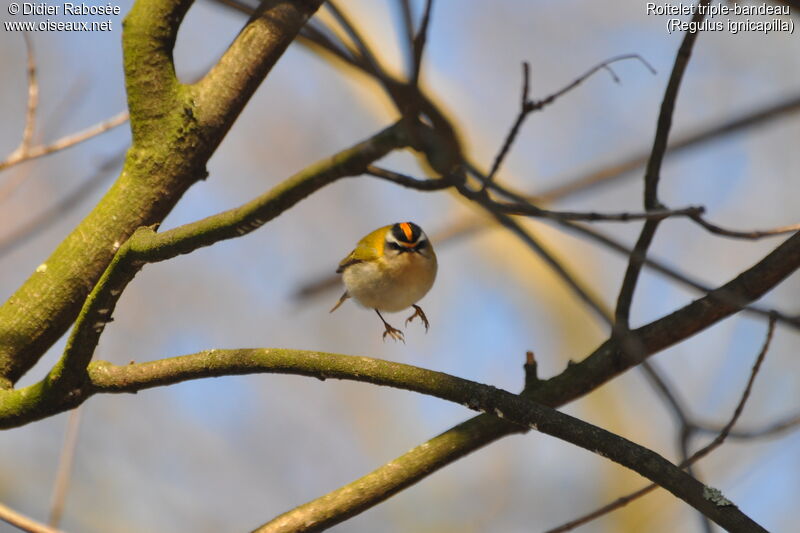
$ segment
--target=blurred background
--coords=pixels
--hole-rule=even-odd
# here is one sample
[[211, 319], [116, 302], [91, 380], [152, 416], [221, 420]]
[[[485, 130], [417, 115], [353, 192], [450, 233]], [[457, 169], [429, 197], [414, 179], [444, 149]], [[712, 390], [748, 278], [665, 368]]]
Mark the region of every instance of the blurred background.
[[[569, 359], [580, 360], [607, 337], [607, 329], [528, 248], [449, 192], [421, 193], [363, 176], [326, 187], [255, 233], [145, 268], [127, 289], [95, 355], [116, 363], [152, 360], [211, 348], [283, 347], [372, 356], [433, 369], [515, 391], [521, 390], [525, 350], [535, 351], [542, 378], [561, 372]], [[132, 395], [95, 396], [84, 405], [62, 528], [75, 532], [245, 531], [367, 473], [473, 414], [467, 408], [414, 394], [370, 385], [271, 374], [195, 381]], [[603, 71], [528, 120], [498, 178], [534, 195], [649, 149], [666, 82], [682, 35], [666, 31], [669, 17], [647, 15], [643, 1], [435, 1], [422, 75], [424, 86], [455, 119], [469, 157], [488, 168], [518, 112], [522, 61], [531, 62], [531, 98], [544, 98], [603, 60], [621, 54], [638, 53], [658, 71], [654, 76], [637, 60], [614, 64], [619, 84]], [[506, 437], [332, 530], [351, 532], [544, 531], [643, 485], [643, 478], [595, 455], [540, 434]], [[311, 163], [360, 141], [398, 118], [376, 83], [294, 44], [245, 109], [209, 164], [210, 178], [192, 187], [162, 226], [167, 229], [239, 205]], [[669, 206], [704, 205], [712, 222], [740, 230], [796, 223], [800, 193], [800, 116], [789, 113], [669, 157], [663, 167], [660, 196]], [[120, 169], [110, 163], [131, 141], [126, 124], [73, 148], [0, 173], [0, 296], [7, 299], [100, 198]], [[673, 140], [800, 95], [800, 40], [795, 32], [702, 32], [677, 99]], [[438, 282], [421, 304], [432, 324], [428, 335], [418, 323], [406, 329], [406, 343], [382, 342], [378, 317], [350, 303], [329, 315], [341, 288], [298, 301], [296, 291], [331, 274], [360, 237], [377, 227], [404, 219], [418, 222], [434, 240], [440, 264]], [[35, 141], [45, 143], [105, 120], [125, 108], [120, 15], [109, 32], [37, 32], [32, 34], [41, 95]], [[651, 358], [697, 420], [720, 425], [730, 417], [767, 331], [764, 318], [741, 314]], [[800, 432], [788, 431], [757, 439], [732, 440], [699, 464], [699, 474], [770, 531], [790, 531], [800, 518]], [[68, 416], [64, 414], [3, 433], [0, 439], [0, 502], [46, 521]], [[677, 421], [637, 368], [563, 409], [677, 460]], [[682, 219], [661, 224], [651, 254], [712, 287], [725, 282], [775, 248], [782, 238], [743, 242], [715, 236]], [[780, 325], [739, 427], [759, 430], [800, 411], [799, 332]], [[180, 29], [175, 56], [180, 79], [194, 82], [221, 55], [247, 17], [212, 0], [197, 0]], [[525, 225], [612, 307], [626, 266], [625, 257], [540, 221], [526, 219]], [[1, 31], [0, 158], [17, 147], [25, 124], [26, 50], [21, 32]], [[582, 531], [702, 531], [695, 512], [661, 490], [584, 527]], [[385, 63], [400, 75], [403, 63], [401, 20], [394, 1], [349, 0], [340, 3]], [[641, 210], [641, 168], [609, 183], [565, 196], [552, 206], [562, 209], [606, 211]], [[634, 300], [631, 325], [639, 326], [685, 304], [698, 294], [645, 270]], [[797, 315], [800, 278], [796, 273], [760, 303]], [[639, 223], [594, 225], [631, 246], [639, 233]], [[64, 348], [63, 338], [19, 384], [40, 380]], [[380, 162], [385, 167], [422, 176], [413, 158], [403, 153]], [[11, 17], [4, 8], [0, 20], [75, 20], [63, 17]], [[446, 238], [466, 223], [479, 228], [460, 238]], [[131, 1], [113, 0], [127, 14]], [[406, 315], [393, 315], [389, 321], [398, 326]]]

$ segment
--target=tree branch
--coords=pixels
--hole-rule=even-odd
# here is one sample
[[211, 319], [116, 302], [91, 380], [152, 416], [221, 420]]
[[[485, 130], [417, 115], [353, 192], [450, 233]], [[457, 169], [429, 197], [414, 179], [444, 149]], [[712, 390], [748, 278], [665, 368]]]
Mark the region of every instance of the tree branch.
[[[10, 155], [4, 160], [0, 162], [0, 171], [20, 163], [48, 155], [65, 149], [85, 141], [121, 125], [128, 121], [129, 115], [127, 111], [123, 111], [103, 121], [88, 128], [65, 136], [47, 145], [39, 145], [30, 147], [22, 153], [15, 152]], [[8, 193], [6, 187], [0, 190], [0, 202]]]
[[[646, 210], [657, 209], [663, 207], [658, 200], [657, 191], [662, 163], [666, 152], [673, 114], [680, 87], [698, 32], [686, 32], [677, 54], [662, 102], [651, 153], [644, 176], [644, 206]], [[630, 257], [628, 265], [618, 297], [615, 315], [617, 331], [624, 336], [629, 329], [630, 312], [634, 293], [647, 252], [661, 220], [655, 219], [645, 222]], [[696, 9], [692, 19], [698, 25], [705, 15], [705, 9]], [[706, 7], [711, 0], [699, 0], [698, 6]]]
[[1, 503], [0, 504], [0, 520], [9, 524], [23, 531], [30, 533], [60, 533], [60, 531], [47, 525], [34, 520], [16, 511]]
[[[521, 396], [491, 386], [412, 366], [369, 358], [308, 351], [276, 349], [243, 349], [239, 350], [211, 350], [194, 354], [151, 362], [118, 366], [104, 361], [93, 362], [87, 369], [87, 384], [57, 398], [47, 386], [39, 384], [15, 391], [0, 391], [0, 424], [7, 427], [40, 418], [84, 401], [93, 394], [115, 392], [132, 392], [204, 377], [268, 372], [301, 375], [325, 379], [333, 378], [360, 381], [418, 392], [464, 405], [470, 409], [490, 413], [525, 429], [533, 429], [569, 442], [626, 466], [664, 487], [730, 531], [765, 531], [731, 503], [710, 498], [708, 488], [656, 453], [619, 436]], [[306, 516], [303, 523], [317, 525], [314, 518]], [[263, 531], [281, 531], [266, 527]], [[19, 409], [10, 413], [8, 407]]]

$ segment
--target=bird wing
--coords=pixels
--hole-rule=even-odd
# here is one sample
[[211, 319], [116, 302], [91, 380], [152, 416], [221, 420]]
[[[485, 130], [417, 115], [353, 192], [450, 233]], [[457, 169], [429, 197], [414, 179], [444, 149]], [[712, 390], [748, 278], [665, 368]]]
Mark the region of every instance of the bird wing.
[[384, 237], [386, 230], [386, 226], [375, 230], [366, 236], [361, 240], [353, 251], [340, 262], [336, 271], [337, 273], [341, 273], [348, 267], [352, 265], [374, 259], [382, 255], [380, 252], [384, 244]]
[[339, 263], [336, 273], [342, 273], [349, 266], [360, 263], [364, 261], [361, 259], [354, 258], [355, 250], [352, 252]]

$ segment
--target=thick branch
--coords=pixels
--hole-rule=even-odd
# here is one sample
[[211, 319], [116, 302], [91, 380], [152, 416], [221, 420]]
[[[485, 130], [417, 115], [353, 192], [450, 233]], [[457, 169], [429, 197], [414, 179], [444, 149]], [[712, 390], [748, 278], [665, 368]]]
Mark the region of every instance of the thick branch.
[[157, 224], [163, 219], [190, 185], [206, 176], [206, 164], [233, 121], [281, 53], [297, 34], [300, 25], [321, 1], [267, 2], [260, 14], [249, 22], [216, 68], [196, 86], [186, 87], [177, 81], [171, 52], [182, 19], [192, 0], [137, 0], [124, 22], [123, 42], [126, 82], [133, 140], [120, 178], [96, 207], [8, 301], [0, 309], [0, 388], [8, 387], [19, 379], [66, 330], [78, 314], [87, 295], [106, 268], [119, 247], [139, 227]]
[[[566, 441], [603, 456], [634, 470], [665, 488], [694, 507], [729, 531], [765, 531], [730, 502], [720, 503], [719, 498], [708, 498], [711, 490], [656, 453], [612, 433], [518, 395], [489, 386], [437, 372], [397, 363], [368, 358], [316, 352], [276, 349], [243, 349], [239, 350], [212, 350], [195, 354], [152, 362], [118, 366], [100, 360], [88, 367], [88, 383], [63, 397], [54, 397], [48, 389], [37, 385], [16, 391], [0, 391], [3, 411], [0, 415], [3, 426], [22, 423], [21, 417], [39, 418], [83, 401], [93, 394], [105, 392], [130, 392], [205, 377], [266, 372], [296, 374], [326, 379], [331, 378], [361, 381], [419, 392], [464, 405], [471, 409], [490, 413], [525, 428], [531, 428]], [[309, 531], [317, 520], [306, 515], [303, 522]], [[16, 406], [23, 408], [13, 415], [4, 408]], [[284, 529], [266, 529], [264, 531], [280, 531]]]
[[176, 76], [172, 53], [179, 27], [193, 0], [138, 0], [123, 21], [123, 52], [126, 87], [134, 147], [142, 144], [149, 145], [169, 140], [170, 128], [165, 127], [165, 118], [182, 105], [181, 86]]

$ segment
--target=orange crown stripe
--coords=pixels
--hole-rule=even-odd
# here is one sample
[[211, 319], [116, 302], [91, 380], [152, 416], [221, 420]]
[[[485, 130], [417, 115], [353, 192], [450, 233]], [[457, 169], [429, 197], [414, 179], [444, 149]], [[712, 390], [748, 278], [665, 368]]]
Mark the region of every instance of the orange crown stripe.
[[410, 224], [406, 222], [400, 224], [400, 227], [406, 237], [407, 240], [411, 242], [413, 234]]

